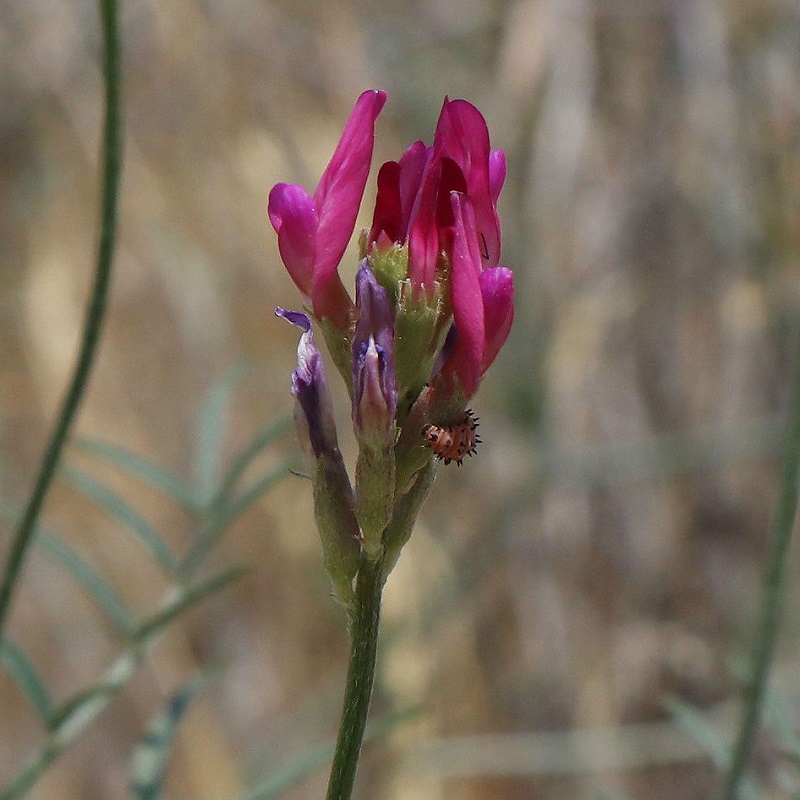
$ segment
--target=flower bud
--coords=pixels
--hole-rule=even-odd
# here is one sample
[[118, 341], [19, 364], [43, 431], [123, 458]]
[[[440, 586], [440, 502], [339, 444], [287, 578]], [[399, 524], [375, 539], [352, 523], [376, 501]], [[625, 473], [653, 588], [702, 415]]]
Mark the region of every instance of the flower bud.
[[374, 447], [392, 439], [397, 400], [393, 350], [394, 346], [393, 313], [387, 292], [377, 281], [371, 270], [366, 266], [361, 266], [356, 279], [358, 317], [352, 347], [352, 416], [357, 438], [361, 441], [368, 438]]
[[276, 308], [275, 313], [303, 330], [298, 349], [298, 364], [292, 375], [292, 393], [296, 399], [295, 418], [300, 445], [314, 461], [312, 474], [315, 518], [322, 543], [324, 564], [340, 601], [347, 606], [352, 605], [353, 593], [352, 583], [358, 569], [361, 537], [355, 513], [355, 498], [338, 445], [332, 402], [326, 378], [321, 354], [314, 342], [310, 318], [304, 313]]
[[392, 392], [387, 386], [387, 353], [376, 345], [374, 337], [370, 336], [363, 353], [358, 356], [357, 384], [353, 384], [355, 400], [353, 411], [356, 430], [360, 439], [371, 437], [378, 443], [387, 439], [393, 425], [396, 400], [396, 392]]
[[298, 345], [298, 364], [292, 375], [292, 393], [296, 400], [295, 416], [301, 447], [317, 458], [324, 453], [339, 450], [331, 397], [326, 378], [322, 356], [314, 341], [310, 318], [303, 312], [290, 311], [279, 307], [274, 310], [276, 315], [299, 327], [304, 331]]
[[367, 266], [361, 266], [356, 279], [358, 316], [352, 351], [353, 384], [352, 389], [352, 416], [359, 449], [356, 466], [357, 517], [362, 531], [364, 550], [371, 560], [379, 558], [382, 548], [382, 533], [389, 521], [393, 502], [395, 417], [397, 404], [393, 351], [394, 340], [392, 307], [388, 294]]

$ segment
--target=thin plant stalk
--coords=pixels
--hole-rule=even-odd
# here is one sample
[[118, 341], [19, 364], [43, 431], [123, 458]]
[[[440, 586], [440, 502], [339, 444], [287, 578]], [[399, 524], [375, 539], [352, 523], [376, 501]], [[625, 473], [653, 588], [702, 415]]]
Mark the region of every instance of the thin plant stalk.
[[357, 578], [355, 606], [351, 619], [351, 649], [342, 717], [325, 800], [350, 800], [364, 734], [374, 680], [382, 590], [384, 581], [382, 560], [372, 561], [364, 556]]
[[723, 796], [724, 800], [737, 800], [746, 768], [751, 756], [776, 644], [785, 592], [786, 575], [789, 562], [790, 545], [797, 511], [800, 476], [800, 346], [797, 346], [794, 384], [792, 388], [790, 419], [787, 432], [777, 510], [774, 522], [773, 542], [765, 579], [763, 602], [753, 651], [752, 674], [748, 687], [742, 718], [727, 777]]
[[41, 462], [40, 470], [26, 508], [13, 538], [0, 587], [0, 639], [4, 630], [14, 592], [32, 541], [37, 522], [74, 420], [84, 395], [93, 364], [105, 315], [116, 241], [119, 190], [121, 171], [122, 141], [120, 58], [117, 0], [99, 0], [104, 47], [103, 69], [105, 92], [105, 112], [103, 142], [101, 218], [96, 268], [79, 351], [72, 378]]

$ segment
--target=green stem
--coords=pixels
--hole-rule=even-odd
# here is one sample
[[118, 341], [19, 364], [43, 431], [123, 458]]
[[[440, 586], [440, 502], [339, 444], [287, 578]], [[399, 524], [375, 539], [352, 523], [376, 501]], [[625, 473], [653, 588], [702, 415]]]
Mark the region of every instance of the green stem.
[[105, 119], [104, 124], [101, 228], [94, 281], [84, 326], [81, 346], [71, 383], [66, 394], [54, 429], [42, 459], [40, 471], [10, 548], [0, 589], [0, 639], [3, 632], [14, 592], [31, 543], [40, 512], [52, 481], [73, 421], [79, 408], [90, 374], [104, 318], [114, 253], [121, 163], [121, 124], [119, 43], [116, 0], [100, 0], [100, 7], [104, 44]]
[[771, 552], [765, 580], [765, 588], [760, 622], [754, 646], [753, 670], [739, 731], [723, 794], [724, 800], [736, 800], [752, 751], [776, 643], [785, 591], [785, 584], [791, 540], [798, 503], [798, 486], [800, 478], [800, 347], [797, 347], [798, 360], [791, 401], [792, 405], [786, 439], [779, 497]]
[[354, 611], [352, 617], [350, 661], [347, 676], [343, 713], [326, 796], [327, 800], [350, 800], [365, 729], [375, 672], [380, 609], [383, 581], [383, 566], [380, 560], [374, 562], [364, 558], [358, 573]]

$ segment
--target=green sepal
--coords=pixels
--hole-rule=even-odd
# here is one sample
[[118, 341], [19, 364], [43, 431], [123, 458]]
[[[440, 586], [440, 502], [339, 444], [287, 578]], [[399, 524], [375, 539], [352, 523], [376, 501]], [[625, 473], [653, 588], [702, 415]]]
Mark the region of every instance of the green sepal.
[[443, 309], [440, 289], [437, 284], [430, 298], [424, 290], [415, 292], [410, 280], [406, 280], [401, 283], [396, 307], [394, 351], [397, 389], [399, 398], [417, 395], [424, 384], [428, 381], [433, 363], [441, 347], [446, 330], [445, 326], [439, 324]]
[[353, 581], [358, 569], [360, 553], [360, 532], [355, 513], [355, 502], [352, 489], [341, 454], [338, 449], [330, 453], [325, 453], [317, 458], [314, 479], [314, 505], [315, 517], [322, 545], [324, 566], [333, 584], [337, 597], [347, 608], [351, 608], [354, 600]]
[[384, 533], [383, 540], [384, 554], [383, 559], [385, 580], [396, 564], [402, 549], [410, 537], [415, 522], [421, 506], [428, 494], [436, 475], [436, 466], [430, 459], [425, 467], [417, 473], [408, 491], [397, 499], [391, 520]]
[[352, 385], [352, 342], [354, 327], [354, 322], [344, 331], [333, 326], [328, 319], [315, 319], [315, 323], [322, 332], [329, 354], [334, 365], [343, 378], [350, 393]]
[[409, 254], [407, 245], [394, 244], [385, 250], [374, 246], [368, 256], [369, 265], [380, 285], [386, 290], [393, 305], [397, 303], [400, 283], [404, 281], [407, 275]]
[[357, 514], [363, 538], [363, 548], [368, 558], [373, 561], [381, 557], [382, 549], [382, 535], [391, 518], [394, 501], [395, 467], [395, 458], [393, 442], [391, 440], [375, 448], [362, 441], [356, 463], [356, 482]]

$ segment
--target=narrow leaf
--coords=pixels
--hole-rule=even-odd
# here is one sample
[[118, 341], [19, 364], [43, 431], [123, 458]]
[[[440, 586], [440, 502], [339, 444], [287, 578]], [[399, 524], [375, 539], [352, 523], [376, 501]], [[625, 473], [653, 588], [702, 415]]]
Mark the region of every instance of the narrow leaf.
[[193, 466], [193, 486], [196, 494], [204, 505], [210, 503], [218, 484], [221, 466], [222, 444], [227, 415], [234, 390], [243, 373], [243, 368], [239, 366], [232, 370], [211, 389], [200, 415], [197, 434], [196, 447]]
[[248, 571], [248, 567], [242, 566], [237, 566], [209, 578], [186, 590], [180, 592], [177, 597], [156, 613], [149, 619], [142, 623], [136, 633], [136, 640], [143, 642], [159, 632], [164, 627], [189, 608], [236, 580]]
[[286, 416], [268, 425], [256, 434], [252, 440], [237, 456], [229, 468], [226, 474], [217, 496], [217, 500], [225, 500], [231, 493], [235, 485], [258, 455], [271, 444], [290, 430], [293, 424], [292, 417]]
[[39, 529], [36, 536], [36, 542], [43, 551], [61, 564], [84, 589], [96, 604], [125, 636], [130, 636], [136, 627], [132, 616], [119, 596], [111, 586], [73, 550], [57, 538]]
[[181, 566], [182, 573], [188, 576], [192, 575], [206, 556], [221, 537], [233, 521], [269, 489], [289, 474], [289, 469], [288, 465], [282, 465], [256, 481], [239, 495], [235, 498], [217, 508], [213, 508], [210, 518], [200, 531], [190, 549]]
[[238, 800], [276, 800], [284, 795], [288, 790], [328, 764], [334, 752], [334, 744], [329, 744], [310, 751], [298, 758], [285, 764], [260, 780], [256, 786], [238, 798]]
[[[666, 700], [665, 705], [677, 722], [691, 737], [699, 745], [708, 753], [711, 759], [719, 770], [725, 771], [730, 763], [731, 755], [730, 747], [721, 734], [705, 717], [702, 713], [684, 701], [673, 697]], [[740, 797], [744, 800], [761, 800], [761, 795], [757, 788], [752, 781], [746, 780], [741, 783], [741, 792]]]
[[129, 800], [156, 800], [161, 796], [165, 774], [177, 728], [191, 700], [206, 681], [203, 675], [190, 681], [173, 693], [165, 707], [148, 724], [141, 741], [133, 755], [131, 771]]
[[175, 559], [165, 541], [143, 517], [114, 491], [88, 474], [73, 467], [62, 465], [59, 472], [63, 479], [85, 496], [101, 507], [111, 517], [119, 522], [138, 539], [141, 544], [160, 564], [168, 574], [174, 574], [177, 565]]
[[144, 651], [137, 646], [128, 646], [107, 671], [100, 682], [80, 691], [65, 702], [54, 712], [51, 724], [54, 734], [54, 744], [61, 750], [77, 738], [127, 684], [133, 676], [144, 658]]
[[0, 641], [0, 662], [15, 681], [30, 705], [46, 726], [50, 726], [54, 708], [49, 691], [36, 670], [23, 651], [7, 638]]
[[174, 500], [188, 512], [195, 513], [198, 509], [199, 503], [189, 487], [181, 478], [165, 468], [149, 460], [118, 445], [93, 439], [81, 439], [77, 443], [80, 448], [87, 452], [100, 457], [146, 484], [151, 486]]

